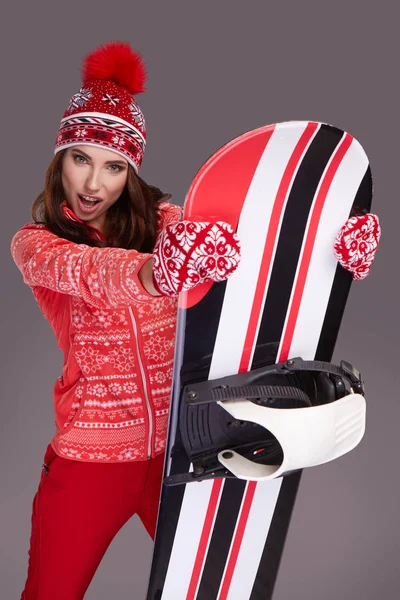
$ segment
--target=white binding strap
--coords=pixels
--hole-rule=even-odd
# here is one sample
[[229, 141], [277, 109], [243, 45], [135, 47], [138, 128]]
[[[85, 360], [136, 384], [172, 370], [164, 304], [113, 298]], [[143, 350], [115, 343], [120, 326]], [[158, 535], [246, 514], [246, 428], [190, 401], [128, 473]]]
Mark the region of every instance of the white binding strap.
[[365, 399], [362, 395], [353, 393], [328, 404], [312, 407], [288, 409], [279, 409], [261, 406], [244, 399], [225, 401], [217, 403], [236, 419], [257, 423], [272, 433], [280, 444], [283, 452], [283, 462], [279, 465], [267, 465], [256, 463], [231, 450], [224, 450], [218, 454], [218, 461], [239, 479], [260, 481], [274, 479], [292, 471], [322, 464], [333, 460], [345, 454], [358, 445], [365, 433], [366, 409]]

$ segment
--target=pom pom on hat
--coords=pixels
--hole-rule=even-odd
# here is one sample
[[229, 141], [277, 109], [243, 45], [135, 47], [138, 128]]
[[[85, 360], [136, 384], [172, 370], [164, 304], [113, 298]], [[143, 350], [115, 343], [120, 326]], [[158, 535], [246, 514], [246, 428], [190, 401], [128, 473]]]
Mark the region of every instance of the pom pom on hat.
[[87, 55], [83, 60], [82, 69], [82, 76], [83, 84], [86, 85], [89, 80], [95, 79], [112, 81], [125, 88], [133, 95], [145, 91], [145, 85], [147, 77], [145, 65], [139, 53], [131, 48], [128, 43], [117, 41], [113, 41], [98, 47]]

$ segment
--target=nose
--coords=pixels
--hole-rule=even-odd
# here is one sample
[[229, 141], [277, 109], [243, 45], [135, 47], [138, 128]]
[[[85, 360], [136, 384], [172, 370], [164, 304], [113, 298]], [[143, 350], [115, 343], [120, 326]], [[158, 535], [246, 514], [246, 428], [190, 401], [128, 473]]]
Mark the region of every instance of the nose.
[[100, 190], [101, 186], [100, 174], [98, 170], [91, 168], [88, 173], [85, 183], [85, 187], [88, 194], [94, 194], [98, 192]]

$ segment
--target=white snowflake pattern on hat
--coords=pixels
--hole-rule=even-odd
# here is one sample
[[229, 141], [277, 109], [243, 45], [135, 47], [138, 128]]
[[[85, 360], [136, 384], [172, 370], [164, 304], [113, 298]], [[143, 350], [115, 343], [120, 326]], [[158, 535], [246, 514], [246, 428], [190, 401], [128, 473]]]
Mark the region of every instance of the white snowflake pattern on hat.
[[88, 88], [81, 88], [78, 92], [71, 97], [69, 105], [67, 109], [67, 112], [84, 106], [93, 96], [92, 91]]
[[120, 146], [123, 146], [125, 144], [125, 140], [121, 137], [115, 136], [112, 139], [112, 141], [116, 144]]
[[78, 130], [76, 132], [76, 136], [79, 137], [79, 136], [81, 137], [85, 137], [87, 135], [87, 131], [84, 127], [84, 129]]
[[120, 99], [117, 96], [107, 93], [103, 95], [102, 100], [103, 101], [109, 103], [111, 104], [109, 105], [115, 106], [119, 103]]
[[129, 109], [133, 118], [139, 127], [141, 127], [145, 128], [145, 121], [144, 116], [137, 103], [135, 101], [133, 97], [129, 106]]

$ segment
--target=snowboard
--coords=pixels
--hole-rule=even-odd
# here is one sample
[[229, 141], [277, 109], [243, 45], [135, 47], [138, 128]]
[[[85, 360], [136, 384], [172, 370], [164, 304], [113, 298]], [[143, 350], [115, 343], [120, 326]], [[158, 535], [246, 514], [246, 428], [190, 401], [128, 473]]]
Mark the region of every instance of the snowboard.
[[235, 447], [239, 438], [257, 462], [275, 465], [283, 451], [256, 423], [231, 417], [219, 402], [195, 402], [193, 393], [186, 394], [191, 385], [249, 372], [297, 357], [307, 361], [331, 361], [353, 276], [339, 265], [333, 254], [335, 236], [350, 215], [369, 213], [372, 195], [372, 181], [368, 158], [358, 141], [348, 133], [325, 123], [306, 121], [293, 121], [260, 127], [230, 141], [209, 158], [196, 175], [185, 199], [184, 219], [227, 221], [237, 231], [241, 244], [241, 261], [237, 271], [222, 283], [207, 282], [179, 295], [176, 341], [168, 436], [159, 511], [147, 600], [269, 600], [272, 595], [301, 476], [301, 469], [267, 481], [235, 477], [218, 459], [215, 444], [223, 449]]

